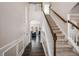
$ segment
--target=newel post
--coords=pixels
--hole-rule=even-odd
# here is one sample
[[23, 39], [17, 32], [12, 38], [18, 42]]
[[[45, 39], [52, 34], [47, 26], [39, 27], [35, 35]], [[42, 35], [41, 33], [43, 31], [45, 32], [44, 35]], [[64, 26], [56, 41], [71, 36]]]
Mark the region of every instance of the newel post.
[[57, 37], [55, 33], [53, 34], [54, 46], [54, 56], [56, 56], [56, 43]]

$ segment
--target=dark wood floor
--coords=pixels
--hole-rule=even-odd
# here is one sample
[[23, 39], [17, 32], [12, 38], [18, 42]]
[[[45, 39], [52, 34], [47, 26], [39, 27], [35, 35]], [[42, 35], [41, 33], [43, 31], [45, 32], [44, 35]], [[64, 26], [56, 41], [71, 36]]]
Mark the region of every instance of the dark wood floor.
[[42, 45], [39, 40], [37, 40], [34, 38], [33, 38], [31, 43], [26, 47], [24, 52], [22, 56], [45, 56], [44, 51]]

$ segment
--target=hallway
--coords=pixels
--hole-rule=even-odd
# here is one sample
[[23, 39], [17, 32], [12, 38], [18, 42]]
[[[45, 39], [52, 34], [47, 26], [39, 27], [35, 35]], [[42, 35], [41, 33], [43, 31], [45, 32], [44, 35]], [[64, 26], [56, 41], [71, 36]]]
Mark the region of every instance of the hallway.
[[[30, 24], [30, 27], [32, 32], [33, 30], [36, 31], [36, 28], [38, 28], [39, 29], [40, 26], [41, 26], [42, 23], [42, 20], [43, 20], [42, 11], [41, 11], [41, 4], [32, 4], [31, 2], [29, 6], [29, 19], [30, 19], [30, 22], [31, 24]], [[33, 37], [32, 36], [31, 43], [25, 48], [25, 51], [24, 51], [23, 56], [45, 56], [42, 44], [40, 41], [39, 37], [37, 35]], [[39, 15], [38, 17], [37, 15]], [[36, 16], [37, 16], [37, 17]], [[37, 22], [37, 23], [36, 23]], [[37, 25], [38, 25], [38, 26]], [[39, 30], [38, 30], [39, 31]]]
[[39, 42], [41, 41], [37, 41], [37, 40], [34, 36], [32, 39], [32, 42], [26, 47], [24, 52], [22, 56], [45, 56], [43, 48], [41, 43]]

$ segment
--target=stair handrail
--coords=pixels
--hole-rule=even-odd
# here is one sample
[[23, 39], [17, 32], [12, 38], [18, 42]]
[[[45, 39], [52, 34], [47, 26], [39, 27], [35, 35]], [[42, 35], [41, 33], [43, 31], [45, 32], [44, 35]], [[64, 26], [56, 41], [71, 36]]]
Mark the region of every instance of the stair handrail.
[[43, 12], [44, 16], [47, 22], [51, 32], [54, 42], [54, 56], [56, 56], [56, 42], [57, 38], [56, 33], [54, 33], [52, 29], [46, 16], [44, 12], [43, 10]]
[[72, 24], [75, 28], [79, 30], [79, 27], [69, 20], [67, 21], [63, 18], [56, 12], [52, 9], [50, 7], [50, 10], [56, 14], [60, 19], [66, 23], [68, 22], [68, 23]]
[[57, 12], [50, 8], [50, 10], [56, 14], [63, 22], [67, 23], [68, 22], [57, 13]]
[[79, 27], [72, 22], [73, 21], [68, 20], [68, 23], [72, 24], [75, 28], [79, 30]]

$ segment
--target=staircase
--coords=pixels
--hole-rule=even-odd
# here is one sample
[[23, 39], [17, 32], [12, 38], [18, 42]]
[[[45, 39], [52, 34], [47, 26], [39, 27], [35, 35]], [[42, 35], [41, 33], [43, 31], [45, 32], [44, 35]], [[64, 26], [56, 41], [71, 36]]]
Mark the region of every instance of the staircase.
[[[56, 43], [56, 56], [76, 56], [78, 55], [74, 52], [73, 51], [72, 47], [68, 44], [68, 42], [65, 38], [64, 34], [62, 32], [58, 27], [51, 17], [50, 15], [46, 15], [46, 17], [51, 27], [53, 32], [56, 33], [57, 38]], [[62, 25], [63, 25], [63, 24], [62, 23]]]

